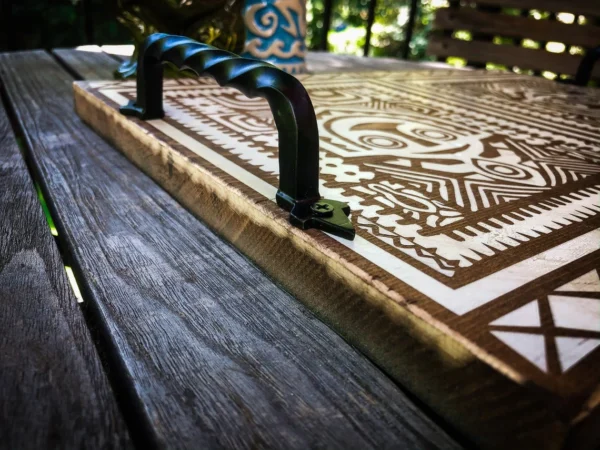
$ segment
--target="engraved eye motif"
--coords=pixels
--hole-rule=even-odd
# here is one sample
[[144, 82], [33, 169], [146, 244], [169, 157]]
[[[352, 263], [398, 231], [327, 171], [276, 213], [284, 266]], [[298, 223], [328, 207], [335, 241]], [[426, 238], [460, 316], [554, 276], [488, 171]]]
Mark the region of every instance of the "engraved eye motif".
[[392, 121], [383, 120], [375, 122], [369, 123], [364, 123], [351, 129], [352, 132], [364, 131], [366, 133], [359, 136], [357, 140], [361, 143], [379, 149], [401, 149], [409, 146], [414, 147], [432, 147], [444, 143], [453, 141], [457, 139], [455, 135], [444, 130], [408, 121]]
[[376, 118], [369, 122], [365, 122], [364, 116], [359, 123], [352, 123], [355, 121], [338, 120], [334, 125], [335, 130], [339, 136], [343, 136], [347, 139], [371, 152], [375, 151], [392, 151], [401, 150], [406, 148], [413, 143], [409, 136], [404, 133], [400, 132], [398, 128], [399, 124], [398, 120], [389, 120], [385, 118]]
[[382, 149], [401, 149], [407, 147], [407, 143], [403, 141], [393, 137], [391, 137], [382, 133], [383, 134], [371, 135], [365, 135], [359, 136], [357, 140], [361, 143], [371, 147]]
[[533, 174], [524, 168], [516, 165], [512, 165], [493, 160], [481, 159], [473, 158], [472, 161], [476, 167], [486, 174], [494, 178], [517, 180], [526, 180], [532, 178]]
[[456, 140], [458, 138], [456, 136], [450, 133], [438, 129], [420, 128], [414, 128], [409, 132], [414, 136], [432, 141], [439, 142], [447, 142]]

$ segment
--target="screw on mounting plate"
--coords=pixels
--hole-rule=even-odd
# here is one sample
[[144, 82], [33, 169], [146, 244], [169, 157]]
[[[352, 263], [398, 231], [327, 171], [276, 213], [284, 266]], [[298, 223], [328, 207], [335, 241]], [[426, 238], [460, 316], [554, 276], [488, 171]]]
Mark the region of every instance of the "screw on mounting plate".
[[329, 199], [321, 199], [309, 205], [297, 204], [290, 210], [290, 222], [294, 225], [302, 229], [316, 228], [350, 240], [354, 239], [355, 235], [355, 231], [350, 218], [350, 207], [345, 203]]
[[320, 217], [328, 217], [332, 216], [334, 211], [334, 207], [330, 204], [323, 201], [319, 201], [311, 205], [311, 209], [314, 215]]

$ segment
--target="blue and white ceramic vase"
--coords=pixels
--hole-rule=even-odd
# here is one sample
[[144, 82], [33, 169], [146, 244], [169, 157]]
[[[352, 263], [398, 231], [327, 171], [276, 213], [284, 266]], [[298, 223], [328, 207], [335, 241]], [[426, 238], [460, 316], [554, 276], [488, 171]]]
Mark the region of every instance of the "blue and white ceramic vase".
[[305, 39], [306, 35], [306, 9], [305, 0], [246, 0], [243, 12], [246, 36], [243, 56], [256, 58], [267, 61], [290, 73], [295, 74], [306, 72], [306, 65], [305, 61], [306, 49]]

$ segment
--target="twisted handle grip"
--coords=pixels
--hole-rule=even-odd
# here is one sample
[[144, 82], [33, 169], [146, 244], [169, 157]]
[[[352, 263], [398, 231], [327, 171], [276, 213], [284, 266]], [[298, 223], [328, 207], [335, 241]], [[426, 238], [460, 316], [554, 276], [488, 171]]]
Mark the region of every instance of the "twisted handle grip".
[[[137, 100], [121, 108], [123, 114], [135, 116], [144, 120], [162, 118], [164, 114], [162, 105], [163, 89], [163, 63], [170, 62], [179, 69], [192, 71], [199, 75], [209, 75], [222, 86], [230, 86], [236, 88], [249, 97], [262, 97], [268, 101], [278, 130], [279, 148], [280, 184], [276, 199], [279, 206], [291, 212], [290, 221], [301, 228], [315, 227], [352, 239], [355, 231], [348, 219], [349, 208], [340, 202], [320, 200], [319, 187], [319, 139], [317, 121], [310, 97], [298, 79], [268, 63], [252, 59], [245, 58], [184, 37], [157, 33], [148, 37], [139, 51], [137, 69]], [[332, 214], [321, 212], [316, 204], [331, 203]]]

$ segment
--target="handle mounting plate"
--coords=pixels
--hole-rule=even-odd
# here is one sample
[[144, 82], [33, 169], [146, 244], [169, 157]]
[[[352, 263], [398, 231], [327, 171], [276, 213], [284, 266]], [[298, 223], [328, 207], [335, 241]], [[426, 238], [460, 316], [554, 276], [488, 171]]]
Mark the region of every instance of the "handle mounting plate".
[[209, 75], [222, 86], [230, 86], [238, 89], [248, 97], [261, 97], [268, 100], [279, 133], [279, 155], [280, 183], [277, 195], [277, 204], [290, 212], [290, 223], [302, 229], [316, 228], [347, 239], [355, 239], [355, 230], [350, 219], [350, 207], [341, 201], [322, 199], [319, 193], [319, 141], [317, 121], [310, 97], [298, 79], [268, 63], [242, 57], [184, 37], [156, 33], [147, 38], [138, 53], [137, 72], [137, 99], [120, 108], [122, 114], [136, 117], [142, 120], [156, 119], [164, 117], [162, 102], [163, 76], [163, 63], [169, 62], [179, 69], [191, 70], [199, 76]]

